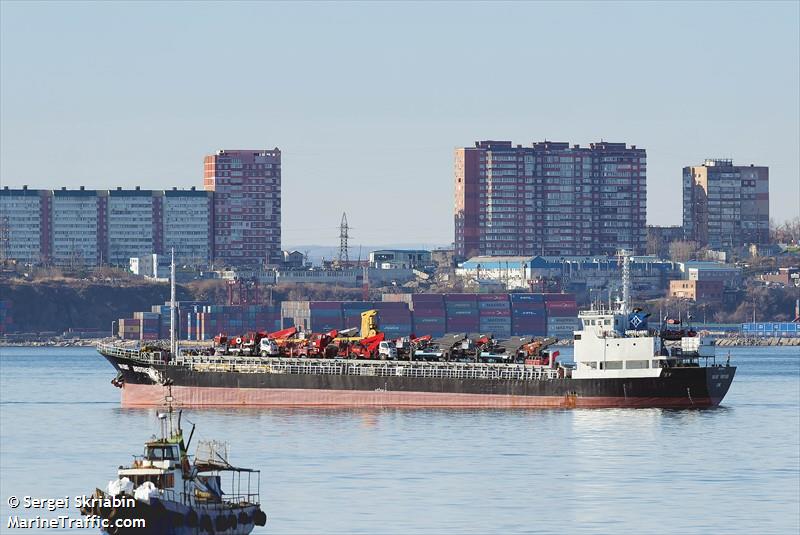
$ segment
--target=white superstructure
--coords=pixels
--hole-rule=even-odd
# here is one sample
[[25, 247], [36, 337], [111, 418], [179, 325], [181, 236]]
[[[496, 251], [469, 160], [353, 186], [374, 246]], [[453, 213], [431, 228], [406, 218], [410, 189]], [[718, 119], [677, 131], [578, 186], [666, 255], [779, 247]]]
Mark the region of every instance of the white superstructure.
[[665, 357], [659, 356], [661, 348], [659, 338], [646, 331], [627, 330], [629, 316], [620, 312], [596, 310], [579, 313], [582, 328], [574, 333], [574, 358], [576, 367], [572, 374], [575, 379], [594, 378], [656, 377], [660, 375]]
[[661, 336], [642, 327], [645, 316], [630, 313], [630, 265], [628, 252], [622, 250], [620, 254], [623, 265], [623, 297], [615, 310], [605, 310], [601, 306], [579, 314], [580, 329], [574, 333], [574, 359], [576, 367], [571, 374], [573, 379], [659, 377], [663, 368], [676, 365], [679, 360], [682, 365], [697, 365], [698, 357], [714, 357], [714, 341], [709, 337], [684, 337], [680, 346], [671, 352], [662, 345]]

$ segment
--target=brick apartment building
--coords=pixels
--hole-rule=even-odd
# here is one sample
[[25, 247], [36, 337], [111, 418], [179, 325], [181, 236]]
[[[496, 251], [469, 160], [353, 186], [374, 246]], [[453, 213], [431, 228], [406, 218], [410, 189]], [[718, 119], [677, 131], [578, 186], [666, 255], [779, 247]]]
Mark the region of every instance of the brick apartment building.
[[476, 256], [526, 256], [533, 255], [566, 256], [612, 254], [622, 247], [638, 254], [643, 253], [646, 245], [646, 151], [633, 145], [629, 147], [624, 143], [595, 142], [586, 147], [560, 142], [538, 142], [529, 147], [515, 146], [509, 141], [479, 141], [472, 147], [458, 148], [455, 152], [455, 255], [461, 258]]
[[214, 155], [206, 155], [204, 165], [204, 188], [214, 192], [214, 259], [224, 263], [242, 266], [258, 266], [266, 264], [280, 264], [282, 260], [281, 241], [281, 151], [276, 148], [272, 150], [220, 150]]
[[749, 244], [763, 245], [769, 243], [769, 168], [764, 166], [735, 166], [730, 159], [709, 159], [699, 166], [688, 166], [683, 168], [683, 226], [686, 238], [713, 249], [729, 249]]

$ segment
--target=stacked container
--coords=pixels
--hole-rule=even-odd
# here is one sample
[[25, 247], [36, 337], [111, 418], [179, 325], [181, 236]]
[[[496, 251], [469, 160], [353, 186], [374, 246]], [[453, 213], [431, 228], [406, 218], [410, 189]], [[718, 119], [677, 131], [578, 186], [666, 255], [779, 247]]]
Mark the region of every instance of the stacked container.
[[135, 318], [118, 319], [118, 337], [125, 340], [140, 340], [141, 330], [141, 324], [139, 319]]
[[235, 306], [208, 305], [194, 307], [194, 312], [187, 313], [188, 326], [186, 332], [191, 340], [209, 340], [219, 334], [226, 334], [231, 336], [253, 331], [270, 332], [280, 329], [281, 316], [280, 309], [273, 305], [251, 305]]
[[[267, 305], [226, 306], [218, 305], [181, 305], [177, 316], [180, 322], [178, 334], [183, 339], [208, 340], [219, 334], [233, 336], [251, 331], [271, 332], [294, 325], [315, 332], [323, 332], [361, 326], [361, 312], [372, 309], [378, 310], [378, 323], [388, 338], [404, 337], [410, 334], [440, 336], [448, 332], [484, 333], [500, 338], [512, 336], [555, 336], [561, 338], [571, 337], [577, 326], [577, 307], [572, 294], [514, 294], [385, 294], [383, 302], [297, 301], [284, 301], [280, 307]], [[169, 306], [153, 306], [151, 312], [136, 312], [134, 318], [120, 320], [120, 336], [127, 339], [150, 340], [169, 337]], [[776, 331], [780, 333], [788, 332], [788, 328]], [[0, 313], [6, 306], [0, 304]]]
[[[198, 302], [188, 302], [184, 301], [177, 304], [176, 311], [176, 336], [180, 339], [193, 339], [192, 333], [197, 325], [189, 322], [189, 315], [201, 310], [201, 307], [208, 303]], [[167, 302], [163, 305], [155, 305], [151, 307], [151, 312], [158, 313], [160, 317], [160, 334], [163, 339], [169, 338], [170, 332], [170, 307]]]
[[360, 329], [361, 325], [361, 313], [367, 310], [373, 309], [375, 303], [371, 302], [343, 302], [342, 305], [343, 327], [345, 329], [354, 327]]
[[572, 332], [578, 328], [577, 307], [573, 294], [544, 294], [544, 300], [546, 305], [547, 315], [547, 335], [562, 339], [574, 337]]
[[543, 294], [517, 293], [510, 294], [511, 314], [511, 325], [512, 335], [519, 336], [545, 336], [547, 332], [546, 310]]
[[161, 338], [160, 327], [161, 329], [161, 316], [159, 313], [151, 312], [134, 312], [134, 319], [138, 319], [140, 322], [140, 340], [157, 340]]
[[285, 329], [295, 326], [304, 329], [309, 329], [311, 324], [311, 313], [309, 301], [283, 301], [281, 304], [281, 328]]
[[343, 328], [342, 302], [336, 301], [316, 301], [309, 303], [309, 328], [315, 332], [327, 332], [333, 330], [339, 330]]
[[446, 314], [443, 294], [414, 294], [411, 298], [411, 304], [413, 312], [413, 332], [418, 336], [423, 336], [427, 335], [436, 336], [441, 336], [445, 334], [446, 330]]
[[412, 315], [406, 302], [377, 302], [372, 305], [378, 312], [378, 318], [380, 330], [385, 333], [386, 337], [391, 339], [408, 336], [413, 332], [412, 321]]
[[512, 329], [511, 322], [511, 308], [508, 294], [478, 294], [477, 301], [479, 320], [479, 332], [486, 334], [491, 334], [499, 338], [510, 337]]
[[456, 332], [477, 333], [480, 329], [476, 294], [445, 294], [445, 301], [447, 332]]
[[400, 302], [408, 304], [412, 308], [412, 304], [413, 294], [409, 293], [395, 293], [391, 294], [382, 294], [382, 302]]

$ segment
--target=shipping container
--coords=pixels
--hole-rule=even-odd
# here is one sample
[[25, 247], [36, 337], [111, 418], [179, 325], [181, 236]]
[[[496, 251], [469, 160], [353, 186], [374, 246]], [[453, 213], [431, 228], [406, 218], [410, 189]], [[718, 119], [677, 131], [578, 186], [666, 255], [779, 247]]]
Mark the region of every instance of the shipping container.
[[477, 301], [476, 294], [458, 293], [454, 293], [450, 294], [445, 294], [445, 303], [468, 302], [472, 303]]
[[509, 294], [510, 300], [512, 304], [528, 302], [544, 303], [544, 298], [543, 294], [539, 293], [513, 293]]
[[482, 302], [478, 301], [478, 309], [482, 311], [483, 310], [510, 310], [511, 306], [509, 301], [490, 301]]
[[435, 302], [441, 303], [444, 299], [444, 294], [412, 294], [412, 303], [423, 302], [428, 302], [426, 303]]
[[408, 293], [400, 293], [396, 294], [382, 294], [382, 302], [403, 302], [408, 304], [412, 304], [412, 295], [414, 294]]
[[509, 294], [505, 293], [499, 293], [495, 294], [477, 294], [477, 300], [486, 302], [487, 301], [491, 302], [492, 301], [503, 301], [507, 302], [509, 299]]
[[548, 303], [553, 302], [575, 302], [575, 295], [566, 293], [547, 293], [543, 294], [544, 301]]
[[510, 310], [499, 310], [492, 309], [488, 310], [482, 310], [478, 313], [480, 318], [489, 317], [489, 318], [494, 317], [504, 317], [508, 318], [512, 315]]

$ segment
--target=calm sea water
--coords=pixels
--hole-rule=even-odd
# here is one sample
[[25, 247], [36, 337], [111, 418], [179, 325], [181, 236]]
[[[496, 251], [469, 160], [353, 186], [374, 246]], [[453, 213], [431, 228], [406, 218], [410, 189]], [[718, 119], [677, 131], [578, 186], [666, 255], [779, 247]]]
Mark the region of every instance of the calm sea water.
[[[740, 367], [731, 389], [721, 408], [706, 410], [619, 409], [607, 410], [190, 410], [184, 418], [196, 423], [199, 438], [229, 440], [232, 463], [261, 469], [261, 498], [269, 523], [257, 533], [299, 534], [530, 533], [800, 533], [800, 351], [796, 348], [732, 348], [731, 360]], [[87, 493], [113, 479], [117, 465], [128, 463], [157, 428], [154, 410], [120, 409], [111, 367], [91, 349], [0, 348], [0, 533], [7, 533], [10, 495], [49, 498]]]

